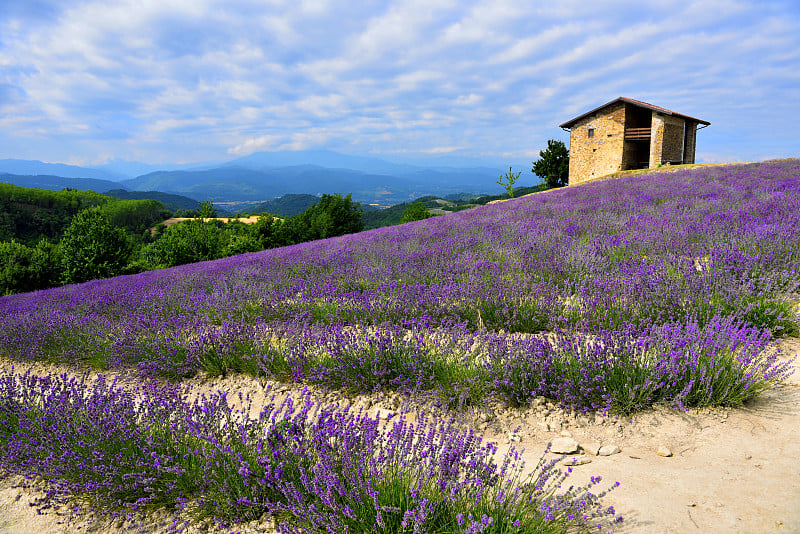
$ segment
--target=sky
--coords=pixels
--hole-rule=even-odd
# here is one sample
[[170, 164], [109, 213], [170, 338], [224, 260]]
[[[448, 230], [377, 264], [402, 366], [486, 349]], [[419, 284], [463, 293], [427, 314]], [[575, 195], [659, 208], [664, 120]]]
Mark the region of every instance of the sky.
[[712, 122], [697, 134], [697, 158], [700, 162], [751, 161], [800, 155], [800, 3], [796, 1], [677, 0], [621, 2], [613, 1], [329, 0], [1, 0], [0, 5], [0, 157], [97, 166], [115, 160], [167, 163], [224, 161], [259, 151], [318, 149], [389, 158], [447, 155], [515, 161], [534, 161], [549, 139], [570, 139], [557, 125], [622, 95]]

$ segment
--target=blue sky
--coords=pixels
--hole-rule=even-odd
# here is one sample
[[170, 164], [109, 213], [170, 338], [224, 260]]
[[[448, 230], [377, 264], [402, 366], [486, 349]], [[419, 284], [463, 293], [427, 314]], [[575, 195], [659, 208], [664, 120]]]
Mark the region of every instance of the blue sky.
[[533, 161], [550, 138], [569, 140], [560, 123], [619, 96], [629, 96], [712, 122], [698, 134], [698, 161], [752, 161], [800, 154], [800, 2], [726, 0], [629, 2], [568, 0], [554, 2], [441, 0], [376, 1], [274, 0], [99, 0], [95, 1], [1, 0], [0, 5], [0, 157], [91, 165], [119, 159], [158, 163], [181, 163], [230, 159], [261, 150], [329, 149], [347, 153], [393, 157], [443, 154], [515, 161]]

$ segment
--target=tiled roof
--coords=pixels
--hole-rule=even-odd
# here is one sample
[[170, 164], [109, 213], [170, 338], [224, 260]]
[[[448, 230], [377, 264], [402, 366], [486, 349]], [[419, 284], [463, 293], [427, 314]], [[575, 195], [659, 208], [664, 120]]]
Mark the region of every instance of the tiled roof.
[[707, 126], [710, 122], [672, 111], [668, 109], [630, 98], [626, 97], [619, 97], [605, 104], [580, 115], [560, 125], [561, 128], [569, 128], [578, 121], [607, 107], [618, 102], [625, 102], [640, 107], [654, 110], [663, 114], [674, 116], [694, 121]]

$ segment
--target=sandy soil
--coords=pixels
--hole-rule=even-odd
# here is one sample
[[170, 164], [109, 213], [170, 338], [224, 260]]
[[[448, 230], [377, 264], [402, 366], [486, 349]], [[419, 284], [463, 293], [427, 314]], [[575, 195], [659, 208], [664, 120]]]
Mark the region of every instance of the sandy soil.
[[[496, 406], [468, 416], [469, 422], [485, 431], [487, 438], [500, 443], [501, 451], [511, 445], [524, 449], [528, 465], [534, 467], [549, 441], [568, 434], [583, 447], [576, 456], [590, 462], [573, 467], [572, 484], [582, 484], [592, 476], [603, 476], [602, 489], [617, 480], [622, 484], [603, 501], [613, 506], [626, 520], [616, 531], [624, 534], [711, 533], [800, 533], [800, 370], [785, 384], [741, 408], [691, 410], [684, 413], [660, 407], [628, 418], [575, 416], [544, 405], [523, 410], [506, 410]], [[135, 532], [135, 526], [95, 519], [71, 519], [51, 512], [40, 516], [30, 505], [37, 491], [15, 487], [23, 481], [19, 476], [0, 480], [0, 534], [59, 534], [69, 532]], [[256, 405], [266, 402], [276, 388], [279, 395], [296, 394], [294, 389], [281, 384], [265, 391], [264, 384], [246, 376], [233, 376], [209, 381], [199, 378], [187, 381], [198, 392], [222, 389], [233, 394], [250, 394]], [[397, 400], [360, 397], [350, 400], [385, 415], [398, 407]], [[800, 339], [777, 341], [784, 358], [800, 357]], [[164, 517], [151, 517], [143, 531], [164, 532], [169, 521]], [[600, 445], [615, 445], [622, 451], [605, 457], [592, 455]], [[236, 530], [271, 532], [270, 524], [254, 524]], [[35, 365], [34, 372], [65, 371], [53, 366]], [[659, 447], [667, 447], [674, 454], [669, 458], [658, 454]], [[518, 437], [509, 438], [509, 432], [520, 426]], [[201, 531], [193, 527], [188, 533]]]
[[[256, 224], [261, 216], [256, 215], [256, 216], [233, 218], [220, 217], [214, 218], [204, 218], [203, 221], [208, 222], [216, 220], [226, 223], [233, 221], [237, 221], [246, 224]], [[192, 220], [192, 218], [180, 217], [173, 217], [161, 222], [165, 226], [171, 226], [183, 221]], [[151, 235], [154, 235], [158, 227], [154, 226], [149, 229]]]
[[[210, 218], [204, 218], [203, 221], [208, 222], [216, 220], [225, 223], [232, 221], [236, 221], [241, 222], [245, 224], [255, 224], [261, 216], [249, 216], [251, 217], [229, 218], [224, 217]], [[192, 220], [192, 218], [180, 217], [173, 217], [162, 222], [165, 226], [169, 226], [174, 225], [180, 222], [188, 220]]]

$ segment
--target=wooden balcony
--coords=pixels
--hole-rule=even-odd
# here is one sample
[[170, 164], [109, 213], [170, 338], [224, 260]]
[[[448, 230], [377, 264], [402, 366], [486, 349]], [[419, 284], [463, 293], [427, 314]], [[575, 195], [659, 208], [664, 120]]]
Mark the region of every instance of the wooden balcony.
[[649, 140], [651, 135], [651, 128], [626, 128], [624, 134], [624, 140]]

